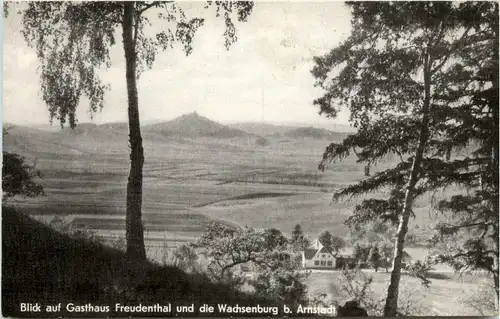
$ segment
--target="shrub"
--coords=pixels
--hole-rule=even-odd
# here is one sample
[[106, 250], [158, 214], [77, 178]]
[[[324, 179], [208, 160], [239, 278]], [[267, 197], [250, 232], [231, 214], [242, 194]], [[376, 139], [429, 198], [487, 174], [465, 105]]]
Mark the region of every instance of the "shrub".
[[35, 165], [29, 165], [25, 163], [25, 159], [17, 154], [7, 152], [3, 151], [2, 176], [2, 183], [3, 201], [5, 202], [6, 199], [18, 195], [29, 197], [36, 197], [45, 195], [42, 186], [33, 180], [36, 178], [42, 177], [40, 171], [35, 168]]
[[295, 270], [279, 269], [275, 270], [267, 269], [263, 269], [249, 282], [254, 288], [256, 293], [261, 297], [275, 300], [283, 304], [296, 305], [305, 303], [307, 299], [307, 288], [304, 281], [310, 273], [305, 271]]
[[418, 259], [415, 263], [407, 265], [404, 268], [404, 274], [410, 276], [414, 277], [419, 278], [424, 286], [428, 288], [430, 286], [431, 282], [429, 279], [430, 275], [430, 271], [433, 270], [431, 263], [427, 260], [423, 262], [419, 260]]
[[485, 282], [483, 282], [473, 291], [464, 292], [463, 296], [458, 299], [463, 305], [476, 311], [482, 316], [494, 315], [498, 315], [498, 310], [495, 301], [496, 295], [494, 286]]
[[269, 145], [269, 141], [266, 139], [262, 137], [258, 137], [260, 138], [257, 138], [256, 143], [255, 141], [256, 145], [261, 146], [265, 146]]
[[308, 296], [307, 304], [308, 306], [317, 307], [323, 307], [325, 308], [330, 306], [331, 305], [338, 307], [340, 305], [338, 301], [330, 294], [323, 292], [316, 292], [316, 293], [309, 295]]
[[197, 263], [198, 256], [194, 249], [187, 244], [183, 244], [175, 249], [173, 253], [175, 260], [177, 260], [177, 266], [181, 269], [187, 272], [194, 272], [199, 270]]
[[368, 261], [371, 267], [372, 266], [376, 273], [381, 265], [381, 258], [378, 246], [372, 246], [369, 252]]
[[[373, 277], [364, 273], [358, 267], [354, 269], [344, 269], [334, 283], [331, 284], [330, 288], [332, 296], [335, 296], [335, 301], [336, 305], [343, 304], [348, 301], [356, 301], [359, 306], [367, 311], [370, 316], [383, 316], [383, 310], [385, 303], [385, 295], [378, 299], [371, 288]], [[423, 294], [419, 294], [415, 286], [408, 285], [403, 281], [401, 281], [399, 298], [398, 303], [398, 311], [399, 315], [408, 316], [421, 314], [423, 307]], [[385, 287], [384, 291], [388, 291]]]

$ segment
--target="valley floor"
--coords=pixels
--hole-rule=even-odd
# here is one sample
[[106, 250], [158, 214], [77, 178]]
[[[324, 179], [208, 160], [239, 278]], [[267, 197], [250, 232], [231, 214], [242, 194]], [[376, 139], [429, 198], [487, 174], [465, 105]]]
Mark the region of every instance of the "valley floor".
[[[464, 303], [468, 298], [473, 296], [478, 290], [479, 285], [492, 279], [479, 275], [473, 276], [460, 276], [454, 273], [446, 272], [447, 273], [434, 272], [432, 276], [440, 279], [432, 279], [429, 288], [424, 287], [421, 283], [419, 279], [405, 276], [402, 277], [400, 288], [400, 303], [409, 303], [418, 312], [413, 315], [420, 316], [472, 316], [483, 315], [478, 310], [466, 306]], [[337, 290], [345, 284], [342, 280], [340, 272], [330, 272], [318, 271], [311, 274], [307, 281], [308, 286], [311, 293], [322, 292], [327, 292], [335, 295]], [[362, 271], [367, 275], [373, 278], [371, 286], [375, 299], [379, 299], [386, 294], [390, 278], [390, 273], [369, 271]]]

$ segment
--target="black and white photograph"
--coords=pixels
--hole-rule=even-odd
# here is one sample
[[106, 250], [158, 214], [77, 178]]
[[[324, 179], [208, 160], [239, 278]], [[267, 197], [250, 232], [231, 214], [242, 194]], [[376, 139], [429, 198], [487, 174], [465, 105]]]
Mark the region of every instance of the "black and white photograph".
[[3, 1], [2, 146], [2, 240], [1, 307], [3, 317], [29, 318], [94, 317], [300, 317], [499, 316], [499, 3], [494, 1], [256, 1]]

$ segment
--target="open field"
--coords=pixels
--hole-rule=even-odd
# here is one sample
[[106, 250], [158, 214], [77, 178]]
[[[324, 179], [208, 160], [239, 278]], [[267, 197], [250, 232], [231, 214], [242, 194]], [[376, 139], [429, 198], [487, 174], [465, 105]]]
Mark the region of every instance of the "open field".
[[[191, 138], [175, 136], [166, 137], [145, 129], [144, 138], [145, 153], [143, 209], [146, 231], [154, 241], [166, 239], [177, 244], [180, 238], [191, 240], [198, 236], [207, 224], [217, 220], [233, 225], [259, 227], [274, 227], [286, 233], [290, 232], [295, 224], [300, 224], [311, 237], [325, 229], [342, 236], [348, 233], [343, 221], [349, 216], [356, 201], [331, 203], [331, 191], [363, 178], [363, 167], [352, 158], [331, 165], [326, 172], [317, 171], [317, 166], [328, 141], [323, 139], [275, 137], [265, 146], [256, 145], [250, 137], [222, 139], [206, 137]], [[46, 131], [23, 127], [12, 127], [4, 138], [4, 149], [21, 154], [29, 160], [35, 160], [43, 175], [42, 183], [48, 196], [43, 198], [12, 200], [12, 204], [21, 206], [35, 216], [44, 216], [45, 221], [56, 215], [62, 215], [76, 227], [104, 233], [123, 234], [128, 161], [126, 131], [121, 125], [84, 126], [74, 131]], [[416, 223], [422, 233], [430, 225], [429, 200], [424, 199], [416, 203], [417, 218]], [[381, 163], [379, 170], [394, 160], [388, 158], [386, 163]]]
[[[173, 233], [184, 238], [195, 238], [205, 225], [215, 219], [225, 221], [230, 224], [275, 227], [288, 233], [296, 223], [300, 223], [308, 231], [314, 232], [330, 227], [339, 232], [345, 233], [341, 221], [345, 216], [345, 212], [327, 220], [322, 220], [326, 213], [344, 209], [345, 204], [338, 207], [329, 206], [331, 191], [341, 185], [362, 177], [362, 168], [351, 161], [335, 167], [329, 172], [321, 173], [316, 168], [327, 142], [323, 140], [297, 140], [275, 139], [267, 146], [258, 146], [247, 140], [198, 138], [194, 139], [174, 137], [160, 140], [160, 136], [146, 133], [144, 139], [146, 160], [144, 170], [144, 193], [143, 206], [146, 232], [166, 232], [167, 239]], [[37, 166], [43, 173], [42, 183], [48, 196], [31, 200], [17, 199], [13, 204], [24, 206], [32, 215], [68, 215], [76, 228], [84, 225], [89, 229], [102, 231], [123, 229], [128, 161], [126, 141], [114, 131], [109, 132], [104, 139], [99, 130], [80, 132], [46, 132], [15, 126], [6, 137], [4, 143], [5, 149], [36, 160]]]
[[[443, 273], [434, 273], [435, 279], [431, 279], [431, 285], [427, 288], [421, 285], [420, 279], [406, 276], [402, 276], [400, 290], [400, 297], [413, 303], [415, 309], [419, 309], [420, 312], [413, 314], [417, 316], [473, 316], [482, 315], [477, 310], [466, 307], [461, 304], [461, 299], [466, 298], [474, 293], [480, 284], [488, 279], [482, 276], [477, 275], [461, 276], [448, 272]], [[338, 279], [341, 275], [340, 272], [318, 272], [310, 275], [307, 281], [310, 293], [321, 292], [326, 292], [335, 294], [332, 288], [332, 284], [339, 286]], [[370, 287], [376, 300], [386, 295], [391, 273], [379, 272], [368, 272], [364, 274], [374, 278]]]

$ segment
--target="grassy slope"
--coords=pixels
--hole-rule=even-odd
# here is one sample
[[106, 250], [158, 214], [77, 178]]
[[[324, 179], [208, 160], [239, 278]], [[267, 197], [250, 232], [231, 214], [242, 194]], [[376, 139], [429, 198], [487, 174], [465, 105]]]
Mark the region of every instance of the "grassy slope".
[[[123, 252], [86, 240], [71, 239], [13, 209], [4, 207], [2, 222], [2, 315], [7, 316], [38, 316], [42, 317], [68, 315], [67, 313], [19, 313], [19, 303], [38, 303], [42, 305], [64, 303], [107, 305], [113, 306], [117, 301], [123, 304], [136, 305], [140, 303], [147, 305], [174, 303], [179, 304], [227, 302], [226, 303], [254, 304], [259, 301], [246, 295], [239, 294], [227, 287], [212, 284], [202, 276], [189, 275], [174, 267], [160, 266], [150, 263], [136, 265], [126, 272], [126, 260]], [[115, 313], [111, 312], [104, 315], [128, 316], [127, 313]], [[133, 292], [129, 293], [125, 287], [133, 287]], [[83, 316], [89, 316], [93, 313], [79, 313]], [[103, 317], [102, 313], [94, 315]]]

